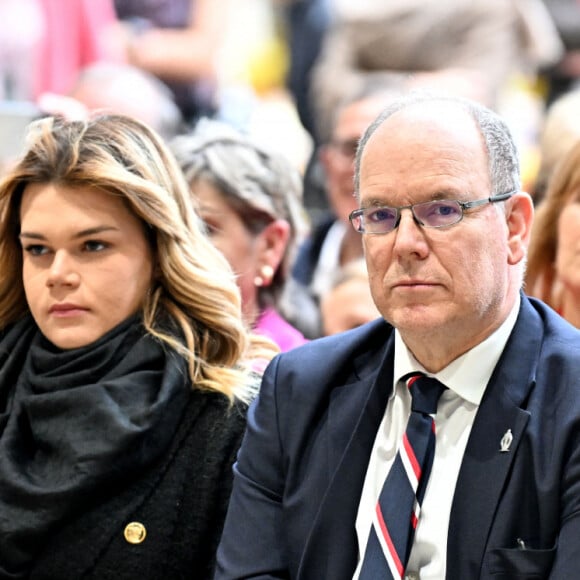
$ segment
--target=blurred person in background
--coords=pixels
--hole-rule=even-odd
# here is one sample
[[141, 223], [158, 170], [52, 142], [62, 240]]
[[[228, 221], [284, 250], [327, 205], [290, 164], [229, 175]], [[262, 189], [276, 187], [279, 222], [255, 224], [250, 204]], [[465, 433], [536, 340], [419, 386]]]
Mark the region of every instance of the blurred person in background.
[[184, 120], [167, 86], [155, 76], [134, 66], [124, 63], [98, 62], [81, 70], [73, 87], [68, 96], [84, 106], [88, 113], [96, 111], [107, 111], [131, 116], [147, 124], [167, 141], [179, 134], [184, 128]]
[[121, 53], [107, 40], [109, 32], [118, 26], [112, 0], [0, 0], [0, 171], [4, 172], [21, 152], [24, 145], [23, 137], [27, 123], [51, 111], [44, 106], [44, 100], [53, 101], [67, 94], [75, 83], [80, 70], [86, 66], [102, 61], [120, 61]]
[[281, 155], [265, 148], [252, 139], [224, 123], [203, 118], [192, 133], [177, 137], [171, 145], [187, 180], [201, 216], [215, 245], [226, 257], [236, 274], [242, 297], [242, 304], [245, 320], [257, 333], [269, 336], [284, 351], [306, 342], [303, 334], [289, 323], [299, 306], [295, 303], [283, 303], [282, 297], [297, 243], [303, 236], [305, 227], [301, 197], [302, 192], [299, 172]]
[[114, 0], [116, 14], [124, 25], [120, 40], [124, 47], [124, 54], [128, 63], [145, 70], [163, 80], [170, 88], [185, 120], [191, 124], [202, 116], [211, 116], [215, 113], [216, 65], [223, 40], [224, 29], [230, 0], [150, 0], [146, 2], [139, 0]]
[[288, 89], [293, 98], [300, 121], [311, 136], [315, 145], [319, 144], [316, 122], [311, 100], [311, 80], [312, 70], [318, 58], [326, 32], [330, 25], [332, 12], [331, 8], [332, 0], [273, 0], [274, 5], [279, 5], [283, 19], [289, 53], [289, 64], [286, 81]]
[[330, 115], [344, 95], [345, 89], [351, 90], [370, 77], [381, 78], [392, 83], [414, 81], [419, 85], [445, 90], [457, 95], [471, 98], [495, 108], [505, 84], [515, 73], [534, 76], [540, 69], [557, 61], [562, 51], [562, 45], [554, 23], [541, 0], [404, 0], [352, 2], [348, 0], [332, 0], [333, 18], [312, 74], [312, 99], [321, 138], [325, 139], [330, 130]]
[[335, 276], [331, 287], [322, 298], [320, 307], [321, 311], [323, 334], [327, 336], [358, 327], [379, 317], [380, 313], [376, 307], [370, 291], [367, 268], [364, 258], [360, 258], [345, 265]]
[[1, 73], [0, 98], [35, 102], [45, 93], [66, 94], [72, 87], [81, 68], [92, 63], [103, 60], [119, 61], [122, 57], [119, 47], [108, 40], [110, 33], [118, 26], [112, 0], [17, 0], [0, 0], [0, 69]]
[[159, 137], [145, 125], [127, 116], [101, 115], [79, 122], [49, 116], [31, 126], [24, 156], [0, 184], [0, 422], [0, 577], [15, 579], [107, 579], [212, 578], [216, 550], [232, 485], [232, 465], [244, 431], [247, 405], [257, 391], [257, 371], [278, 351], [270, 341], [247, 332], [241, 313], [241, 299], [230, 267], [206, 236], [177, 163]]
[[37, 88], [37, 78], [39, 62], [38, 46], [45, 32], [45, 24], [41, 7], [39, 0], [26, 0], [16, 3], [12, 0], [0, 0], [0, 100], [21, 100], [33, 101]]
[[539, 204], [545, 195], [551, 177], [558, 165], [570, 150], [580, 139], [580, 87], [561, 94], [548, 106], [541, 123], [538, 147], [539, 159], [539, 167], [533, 183], [531, 193], [535, 204]]
[[580, 140], [568, 152], [556, 169], [550, 180], [545, 198], [537, 208], [528, 255], [526, 275], [526, 292], [543, 300], [575, 326], [580, 328]]
[[[8, 166], [21, 150], [27, 122], [42, 116], [59, 115], [71, 120], [87, 120], [95, 111], [128, 115], [145, 123], [160, 135], [164, 140], [168, 141], [183, 130], [184, 124], [181, 114], [173, 99], [171, 92], [158, 78], [140, 69], [124, 63], [98, 61], [80, 69], [72, 89], [65, 95], [54, 93], [44, 93], [35, 105], [30, 104], [25, 108], [22, 103], [3, 103], [0, 107], [0, 158]], [[12, 118], [11, 127], [7, 116], [13, 108], [20, 112], [18, 126], [14, 127], [16, 119]], [[13, 132], [10, 140], [6, 134], [9, 129]]]
[[561, 57], [551, 66], [545, 69], [542, 76], [547, 82], [547, 103], [550, 104], [564, 94], [578, 86], [580, 79], [580, 3], [576, 0], [543, 0], [554, 22], [564, 47]]
[[323, 175], [327, 209], [314, 216], [311, 233], [300, 247], [292, 271], [292, 280], [290, 288], [308, 298], [310, 305], [301, 309], [297, 325], [311, 338], [323, 335], [319, 309], [321, 297], [331, 288], [333, 278], [343, 265], [363, 257], [363, 249], [360, 235], [350, 226], [349, 215], [358, 205], [354, 192], [354, 161], [359, 139], [365, 130], [397, 93], [383, 84], [370, 82], [360, 92], [349, 97], [337, 109], [330, 138], [318, 150], [319, 160]]

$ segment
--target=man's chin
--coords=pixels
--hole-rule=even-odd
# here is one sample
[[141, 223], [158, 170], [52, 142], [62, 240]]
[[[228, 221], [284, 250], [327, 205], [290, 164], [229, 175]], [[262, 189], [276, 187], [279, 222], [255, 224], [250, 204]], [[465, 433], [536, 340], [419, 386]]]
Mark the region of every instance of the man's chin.
[[436, 329], [441, 326], [445, 322], [440, 306], [433, 304], [416, 303], [407, 305], [403, 307], [392, 310], [387, 318], [392, 324], [402, 332], [406, 330], [411, 331], [426, 331], [431, 328]]

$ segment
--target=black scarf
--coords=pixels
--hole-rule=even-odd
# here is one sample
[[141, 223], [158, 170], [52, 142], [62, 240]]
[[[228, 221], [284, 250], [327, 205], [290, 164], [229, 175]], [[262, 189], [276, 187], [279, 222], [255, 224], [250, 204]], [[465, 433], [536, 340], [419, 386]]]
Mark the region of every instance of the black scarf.
[[185, 361], [146, 333], [139, 318], [134, 317], [122, 323], [91, 345], [73, 350], [59, 350], [42, 336], [29, 316], [0, 337], [0, 578], [24, 578], [47, 537], [65, 518], [102, 495], [112, 493], [136, 474], [155, 462], [167, 448], [176, 429], [188, 395], [189, 384]]

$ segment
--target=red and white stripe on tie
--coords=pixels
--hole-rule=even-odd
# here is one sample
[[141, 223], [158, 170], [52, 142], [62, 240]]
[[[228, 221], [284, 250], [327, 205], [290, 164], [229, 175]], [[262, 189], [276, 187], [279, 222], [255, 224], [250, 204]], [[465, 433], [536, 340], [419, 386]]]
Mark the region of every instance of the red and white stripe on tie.
[[440, 382], [433, 378], [415, 374], [405, 379], [412, 396], [412, 409], [405, 433], [376, 505], [368, 541], [359, 578], [365, 580], [401, 579], [404, 575], [420, 513], [420, 509], [433, 460], [435, 443], [435, 425], [432, 415], [436, 412], [438, 399], [445, 388]]

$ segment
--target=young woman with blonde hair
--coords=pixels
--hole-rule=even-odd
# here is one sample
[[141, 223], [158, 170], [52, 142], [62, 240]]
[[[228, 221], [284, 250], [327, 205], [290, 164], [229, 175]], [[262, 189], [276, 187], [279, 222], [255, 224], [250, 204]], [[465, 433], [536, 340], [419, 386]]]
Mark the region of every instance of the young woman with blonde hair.
[[231, 486], [231, 469], [245, 426], [245, 411], [259, 381], [255, 371], [278, 351], [271, 342], [248, 333], [242, 319], [240, 295], [229, 265], [206, 237], [177, 164], [158, 136], [142, 123], [120, 115], [98, 115], [84, 122], [45, 117], [31, 126], [24, 155], [0, 184], [0, 481], [0, 578], [210, 578]]

